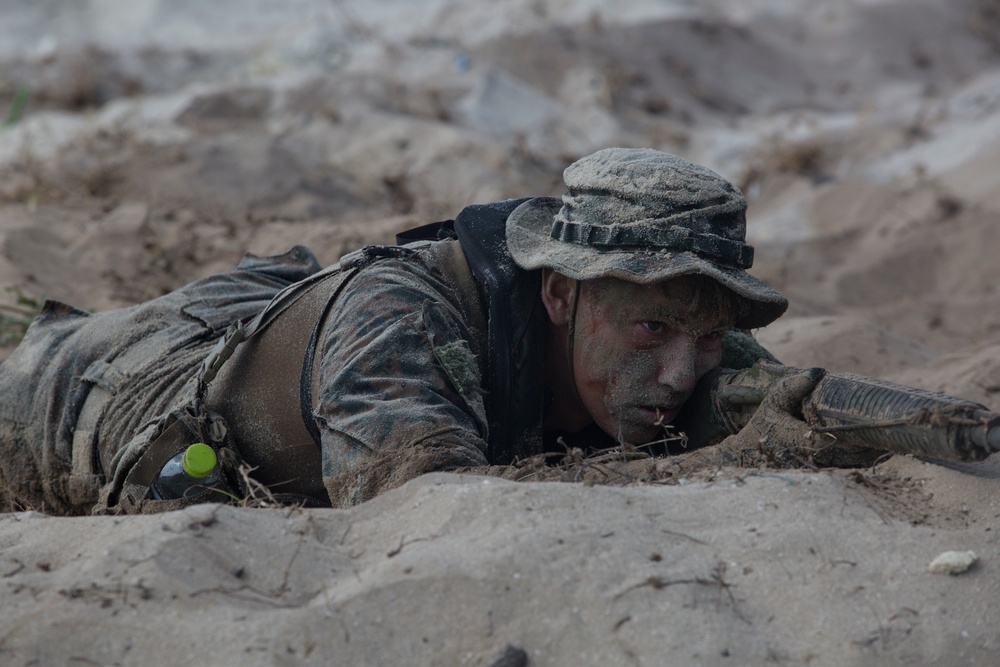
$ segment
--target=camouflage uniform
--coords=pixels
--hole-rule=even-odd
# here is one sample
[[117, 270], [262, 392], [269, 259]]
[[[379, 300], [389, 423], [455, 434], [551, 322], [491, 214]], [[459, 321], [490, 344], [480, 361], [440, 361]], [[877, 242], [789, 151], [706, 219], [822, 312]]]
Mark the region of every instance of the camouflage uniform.
[[[320, 372], [312, 416], [319, 428], [323, 481], [335, 505], [355, 504], [426, 471], [488, 465], [488, 431], [484, 393], [486, 330], [471, 323], [484, 322], [479, 299], [471, 302], [451, 285], [432, 245], [417, 249], [392, 248], [393, 256], [375, 259], [357, 252], [358, 271], [319, 328], [316, 347]], [[74, 479], [74, 438], [80, 411], [90, 390], [111, 392], [94, 435], [87, 438], [95, 476], [102, 478], [123, 446], [152, 419], [172, 409], [190, 389], [192, 377], [230, 322], [255, 316], [279, 290], [319, 269], [312, 254], [300, 247], [282, 257], [245, 259], [234, 271], [201, 280], [146, 304], [93, 315], [56, 303], [48, 303], [12, 356], [0, 366], [0, 383], [7, 388], [0, 403], [3, 484], [21, 504], [62, 513], [84, 511], [94, 489], [72, 489], [88, 480]], [[229, 422], [245, 418], [240, 414], [223, 414]]]

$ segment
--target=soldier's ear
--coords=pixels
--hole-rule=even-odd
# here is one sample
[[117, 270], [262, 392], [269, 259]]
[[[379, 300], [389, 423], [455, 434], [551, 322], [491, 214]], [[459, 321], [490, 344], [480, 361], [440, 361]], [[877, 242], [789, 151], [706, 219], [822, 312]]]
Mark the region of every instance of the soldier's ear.
[[549, 268], [542, 268], [542, 299], [553, 325], [560, 326], [568, 325], [572, 310], [572, 305], [576, 290], [576, 281]]

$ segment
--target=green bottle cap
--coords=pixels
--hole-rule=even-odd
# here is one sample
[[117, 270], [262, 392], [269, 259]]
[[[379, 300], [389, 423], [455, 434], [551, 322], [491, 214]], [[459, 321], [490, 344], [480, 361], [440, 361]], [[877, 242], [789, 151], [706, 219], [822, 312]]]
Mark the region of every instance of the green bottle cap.
[[209, 476], [215, 468], [217, 462], [217, 458], [213, 449], [205, 443], [196, 443], [189, 446], [185, 452], [182, 459], [182, 466], [185, 472], [190, 476], [199, 478]]

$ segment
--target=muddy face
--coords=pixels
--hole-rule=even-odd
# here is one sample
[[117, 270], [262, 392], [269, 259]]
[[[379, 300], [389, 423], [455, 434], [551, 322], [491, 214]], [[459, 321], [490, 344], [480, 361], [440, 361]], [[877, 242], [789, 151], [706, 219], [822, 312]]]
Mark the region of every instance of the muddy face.
[[673, 420], [701, 377], [721, 361], [721, 337], [736, 320], [734, 304], [726, 292], [707, 279], [696, 277], [684, 277], [653, 285], [641, 285], [613, 279], [583, 282], [575, 324], [573, 366], [577, 392], [590, 417], [608, 434], [625, 443], [643, 444], [663, 436], [662, 426]]

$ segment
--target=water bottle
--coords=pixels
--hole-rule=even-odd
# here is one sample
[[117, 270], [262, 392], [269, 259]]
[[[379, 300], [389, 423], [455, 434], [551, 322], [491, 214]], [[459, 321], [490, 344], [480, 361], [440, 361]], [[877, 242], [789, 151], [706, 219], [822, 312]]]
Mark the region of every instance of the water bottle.
[[203, 443], [195, 443], [174, 455], [163, 467], [151, 486], [153, 498], [161, 499], [191, 498], [203, 495], [213, 488], [224, 489], [221, 471], [218, 465], [216, 453], [211, 447]]

